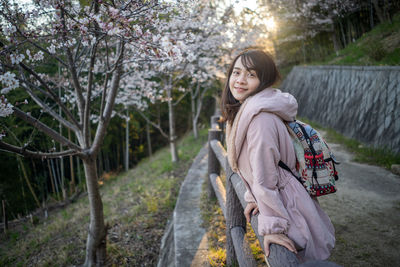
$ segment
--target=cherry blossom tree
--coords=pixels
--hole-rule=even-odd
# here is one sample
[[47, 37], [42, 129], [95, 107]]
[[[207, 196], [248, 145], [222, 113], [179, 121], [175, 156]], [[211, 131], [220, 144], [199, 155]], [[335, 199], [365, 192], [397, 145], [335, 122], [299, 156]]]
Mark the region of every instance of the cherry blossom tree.
[[[31, 149], [29, 142], [19, 146], [12, 143], [12, 134], [5, 129], [0, 130], [0, 148], [26, 157], [51, 158], [75, 155], [81, 158], [84, 164], [90, 211], [90, 221], [86, 247], [85, 266], [104, 265], [106, 258], [106, 241], [107, 227], [104, 222], [103, 207], [97, 180], [96, 160], [112, 114], [118, 90], [126, 73], [130, 72], [146, 61], [156, 60], [163, 61], [175, 57], [175, 47], [165, 48], [156, 36], [160, 36], [159, 31], [167, 21], [163, 18], [173, 10], [173, 4], [166, 5], [153, 0], [141, 1], [98, 0], [88, 1], [86, 6], [77, 1], [51, 0], [34, 1], [27, 6], [23, 6], [14, 1], [3, 0], [0, 4], [1, 27], [2, 33], [0, 58], [1, 62], [0, 79], [2, 86], [0, 93], [0, 117], [15, 116], [42, 132], [60, 144], [65, 150], [38, 151]], [[32, 114], [24, 111], [22, 107], [15, 104], [9, 95], [12, 90], [23, 90], [41, 109], [41, 114]], [[76, 143], [70, 140], [41, 120], [45, 116], [50, 117], [59, 122], [73, 133], [77, 139]], [[60, 73], [45, 73], [41, 70], [51, 62], [60, 65]], [[61, 113], [56, 112], [55, 107], [60, 107]], [[67, 107], [67, 102], [73, 104], [72, 108]], [[61, 89], [61, 97], [56, 93]], [[90, 132], [95, 128], [94, 135]]]

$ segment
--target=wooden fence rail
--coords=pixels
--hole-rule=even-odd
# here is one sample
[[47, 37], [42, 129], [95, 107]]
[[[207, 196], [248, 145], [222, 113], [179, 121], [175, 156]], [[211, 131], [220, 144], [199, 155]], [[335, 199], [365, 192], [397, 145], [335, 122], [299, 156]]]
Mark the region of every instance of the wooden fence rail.
[[[257, 266], [256, 262], [253, 256], [248, 242], [245, 236], [246, 222], [243, 211], [247, 204], [243, 197], [246, 190], [245, 186], [239, 175], [233, 172], [228, 162], [227, 153], [223, 145], [224, 136], [223, 133], [223, 126], [219, 122], [220, 115], [215, 115], [211, 117], [211, 124], [212, 128], [209, 130], [208, 143], [209, 147], [208, 170], [208, 195], [211, 197], [216, 197], [226, 220], [226, 257], [228, 266], [237, 265], [245, 267], [250, 267]], [[336, 267], [340, 265], [326, 261], [313, 261], [300, 264], [295, 254], [284, 247], [273, 243], [270, 247], [270, 253], [267, 264], [271, 267], [286, 267], [299, 266], [320, 267], [324, 266], [331, 267]], [[251, 225], [263, 249], [263, 237], [258, 234], [258, 215], [251, 217]], [[224, 170], [226, 175], [226, 190], [220, 178], [221, 165]]]

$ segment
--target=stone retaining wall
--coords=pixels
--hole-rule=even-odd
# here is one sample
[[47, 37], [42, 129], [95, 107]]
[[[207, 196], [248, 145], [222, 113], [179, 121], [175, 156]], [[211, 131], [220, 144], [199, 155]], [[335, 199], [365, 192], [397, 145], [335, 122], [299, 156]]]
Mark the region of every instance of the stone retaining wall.
[[317, 122], [324, 126], [331, 127], [347, 136], [376, 147], [386, 147], [397, 153], [400, 153], [400, 66], [299, 66], [295, 66], [281, 85], [282, 90], [289, 92], [295, 96], [299, 103], [299, 116], [304, 117]]

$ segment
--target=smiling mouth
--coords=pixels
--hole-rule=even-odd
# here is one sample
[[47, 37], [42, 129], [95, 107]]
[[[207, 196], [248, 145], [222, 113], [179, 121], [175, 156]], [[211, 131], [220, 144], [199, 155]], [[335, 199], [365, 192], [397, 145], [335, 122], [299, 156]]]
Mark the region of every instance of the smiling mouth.
[[248, 89], [237, 87], [235, 87], [235, 90], [239, 92], [243, 92], [247, 90]]

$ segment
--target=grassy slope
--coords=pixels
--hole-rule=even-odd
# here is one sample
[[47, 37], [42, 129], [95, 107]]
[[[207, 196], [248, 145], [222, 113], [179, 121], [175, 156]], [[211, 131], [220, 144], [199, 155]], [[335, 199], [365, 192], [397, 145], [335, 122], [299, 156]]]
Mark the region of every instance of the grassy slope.
[[[167, 221], [170, 217], [176, 201], [180, 186], [194, 158], [207, 139], [207, 131], [202, 129], [199, 139], [195, 140], [191, 134], [184, 137], [178, 144], [178, 151], [181, 161], [175, 165], [171, 163], [169, 151], [167, 147], [159, 151], [151, 158], [146, 159], [139, 163], [137, 167], [119, 175], [109, 175], [105, 180], [101, 190], [104, 207], [105, 220], [109, 227], [107, 245], [107, 250], [109, 257], [108, 266], [156, 266], [161, 238]], [[34, 226], [29, 223], [10, 230], [6, 236], [2, 235], [0, 241], [0, 266], [69, 266], [83, 263], [85, 252], [85, 243], [89, 219], [88, 200], [85, 196], [69, 206], [50, 215], [48, 219]]]
[[313, 65], [400, 65], [400, 12], [393, 17], [392, 23], [389, 22], [378, 25], [369, 32], [366, 33], [360, 38], [353, 43], [349, 45], [344, 49], [339, 51], [338, 56], [334, 53], [322, 61], [315, 61], [310, 64]]

